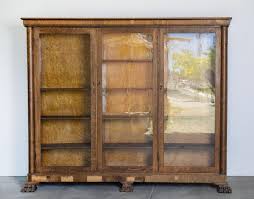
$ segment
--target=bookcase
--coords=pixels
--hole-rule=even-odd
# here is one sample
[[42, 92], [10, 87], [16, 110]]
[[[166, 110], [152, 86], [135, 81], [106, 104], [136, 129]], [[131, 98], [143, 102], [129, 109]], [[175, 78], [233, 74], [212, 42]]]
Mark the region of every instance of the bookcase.
[[27, 44], [29, 113], [29, 170], [26, 183], [22, 189], [23, 192], [34, 192], [39, 183], [72, 182], [120, 182], [122, 191], [133, 191], [133, 183], [151, 182], [156, 183], [206, 183], [216, 185], [219, 193], [230, 193], [232, 188], [227, 184], [226, 173], [227, 130], [227, 40], [228, 28], [231, 18], [222, 17], [216, 18], [127, 19], [21, 18], [27, 30]]

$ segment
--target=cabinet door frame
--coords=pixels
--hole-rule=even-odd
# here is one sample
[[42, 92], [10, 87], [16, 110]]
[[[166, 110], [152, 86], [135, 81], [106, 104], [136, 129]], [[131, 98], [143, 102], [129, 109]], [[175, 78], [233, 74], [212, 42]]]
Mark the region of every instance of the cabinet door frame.
[[[158, 91], [159, 89], [158, 98], [158, 118], [159, 152], [159, 172], [166, 173], [219, 173], [220, 168], [220, 164], [221, 136], [221, 85], [222, 81], [221, 72], [221, 28], [217, 27], [191, 26], [171, 26], [173, 27], [160, 28], [158, 43], [159, 53], [158, 55], [159, 59], [159, 66], [158, 68], [159, 72], [159, 76]], [[215, 78], [215, 134], [214, 157], [214, 166], [205, 167], [193, 166], [164, 166], [164, 52], [164, 35], [168, 33], [216, 33], [216, 55]]]
[[[95, 28], [69, 28], [47, 27], [33, 27], [32, 44], [33, 52], [31, 56], [33, 61], [32, 68], [33, 66], [33, 88], [34, 94], [33, 98], [34, 110], [34, 124], [35, 154], [35, 172], [75, 172], [92, 171], [96, 170], [97, 166], [96, 131], [96, 75], [96, 58], [95, 54], [96, 50]], [[90, 34], [90, 57], [91, 55], [90, 64], [90, 74], [91, 78], [90, 82], [91, 88], [90, 87], [91, 97], [91, 133], [91, 145], [90, 149], [91, 157], [91, 164], [89, 167], [81, 166], [53, 166], [43, 167], [41, 163], [41, 70], [42, 66], [41, 59], [41, 52], [40, 35], [43, 34]]]
[[[97, 135], [98, 135], [97, 139], [98, 143], [97, 148], [98, 146], [98, 168], [100, 171], [113, 172], [128, 172], [132, 173], [149, 172], [158, 172], [158, 151], [157, 146], [158, 148], [157, 118], [157, 101], [158, 91], [157, 87], [158, 79], [158, 70], [157, 72], [158, 58], [157, 56], [158, 46], [157, 44], [159, 31], [157, 28], [151, 28], [129, 27], [120, 27], [118, 28], [102, 28], [98, 29], [97, 39], [98, 43], [98, 59], [97, 82], [97, 125], [98, 129]], [[151, 167], [145, 166], [108, 166], [104, 165], [103, 160], [103, 124], [102, 101], [102, 70], [103, 54], [102, 56], [103, 50], [102, 39], [104, 33], [151, 33], [153, 37], [153, 45], [152, 68], [153, 66], [152, 75], [153, 82], [152, 107], [153, 133], [152, 156], [153, 159]]]

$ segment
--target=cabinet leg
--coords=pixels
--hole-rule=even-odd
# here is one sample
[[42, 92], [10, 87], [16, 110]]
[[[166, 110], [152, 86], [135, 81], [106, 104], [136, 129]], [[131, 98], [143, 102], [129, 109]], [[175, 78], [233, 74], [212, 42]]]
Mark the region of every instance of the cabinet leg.
[[35, 192], [37, 189], [37, 183], [27, 182], [23, 185], [23, 186], [21, 190], [21, 192]]
[[133, 192], [133, 182], [121, 182], [120, 192]]
[[224, 184], [216, 184], [217, 188], [217, 192], [220, 193], [232, 193], [232, 188], [226, 183]]

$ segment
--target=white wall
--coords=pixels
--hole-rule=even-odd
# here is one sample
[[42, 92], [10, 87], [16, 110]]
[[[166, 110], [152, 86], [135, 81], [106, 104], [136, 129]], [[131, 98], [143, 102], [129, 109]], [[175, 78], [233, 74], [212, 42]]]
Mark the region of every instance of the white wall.
[[28, 139], [27, 132], [27, 93], [26, 50], [26, 32], [19, 17], [196, 17], [219, 16], [232, 16], [233, 18], [229, 32], [229, 84], [228, 139], [228, 175], [254, 175], [254, 108], [253, 104], [254, 98], [254, 66], [253, 62], [254, 54], [254, 0], [156, 0], [68, 0], [0, 0], [0, 114], [0, 176], [20, 176], [27, 174], [27, 143]]

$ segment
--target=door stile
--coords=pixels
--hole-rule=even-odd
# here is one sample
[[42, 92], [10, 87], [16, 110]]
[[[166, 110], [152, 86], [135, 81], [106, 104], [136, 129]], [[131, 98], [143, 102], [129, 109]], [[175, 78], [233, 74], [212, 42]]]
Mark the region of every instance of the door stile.
[[91, 79], [91, 170], [94, 171], [97, 169], [97, 131], [96, 126], [97, 128], [96, 121], [96, 89], [97, 91], [96, 81], [97, 61], [97, 54], [96, 35], [96, 31], [93, 29], [90, 34], [90, 43], [91, 61], [90, 65]]
[[102, 147], [103, 143], [102, 124], [102, 83], [101, 85], [102, 77], [102, 68], [101, 70], [102, 62], [102, 33], [101, 29], [97, 29], [96, 31], [97, 35], [96, 34], [97, 42], [97, 84], [96, 82], [97, 90], [97, 150], [98, 154], [97, 158], [98, 164], [98, 170], [102, 170], [103, 166], [103, 157], [102, 152], [103, 154]]
[[224, 26], [221, 29], [221, 49], [222, 47], [221, 54], [221, 59], [222, 57], [221, 64], [221, 73], [222, 71], [221, 78], [222, 83], [221, 81], [222, 86], [221, 91], [222, 95], [221, 98], [222, 100], [221, 105], [222, 103], [221, 123], [222, 127], [221, 128], [221, 158], [220, 160], [221, 164], [220, 173], [226, 175], [227, 166], [226, 161], [227, 163], [227, 78], [227, 49], [228, 31], [228, 27]]
[[215, 100], [216, 103], [215, 108], [215, 147], [214, 152], [215, 168], [215, 172], [219, 173], [220, 169], [220, 140], [222, 128], [221, 127], [221, 81], [221, 28], [215, 28], [214, 33], [215, 31], [216, 37], [216, 57], [215, 76], [215, 93], [216, 91]]
[[158, 56], [157, 54], [158, 60], [158, 85], [158, 142], [159, 146], [158, 146], [159, 166], [159, 172], [163, 170], [164, 166], [163, 167], [164, 163], [164, 60], [164, 42], [163, 37], [164, 33], [164, 29], [159, 29], [158, 40]]
[[159, 32], [158, 29], [154, 29], [153, 32], [153, 68], [152, 72], [153, 82], [153, 100], [152, 98], [153, 104], [152, 102], [153, 108], [153, 114], [152, 112], [153, 118], [153, 171], [154, 173], [158, 172], [158, 134], [158, 114], [157, 116], [158, 108], [158, 84], [158, 59], [159, 61], [157, 54], [158, 56], [158, 36]]

